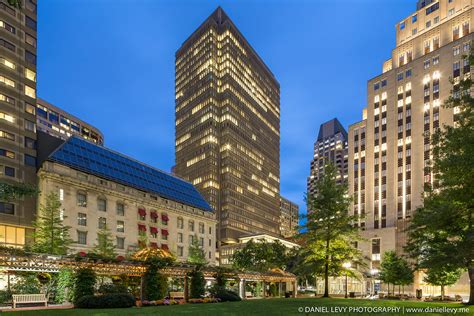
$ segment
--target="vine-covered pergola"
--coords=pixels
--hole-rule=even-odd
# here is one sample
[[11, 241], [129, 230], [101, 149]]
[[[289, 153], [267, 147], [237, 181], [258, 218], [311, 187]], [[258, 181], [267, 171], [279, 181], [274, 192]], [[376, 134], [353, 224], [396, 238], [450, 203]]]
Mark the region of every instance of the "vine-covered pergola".
[[[82, 258], [73, 258], [69, 257], [37, 254], [0, 254], [0, 272], [45, 272], [56, 273], [65, 268], [73, 270], [84, 268], [89, 268], [99, 275], [123, 275], [141, 277], [143, 283], [143, 276], [148, 268], [146, 262], [124, 260], [119, 262], [96, 259]], [[279, 287], [279, 293], [281, 293], [282, 283], [291, 284], [292, 294], [296, 298], [297, 290], [297, 279], [295, 275], [278, 269], [264, 273], [258, 272], [250, 272], [237, 271], [227, 273], [229, 278], [239, 283], [239, 295], [245, 299], [245, 286], [246, 282], [263, 282], [264, 288], [266, 283], [276, 283]], [[183, 279], [185, 300], [187, 300], [187, 294], [188, 282], [187, 277], [188, 273], [192, 271], [194, 267], [188, 264], [179, 263], [160, 269], [160, 272], [164, 275], [172, 278]], [[204, 275], [207, 280], [213, 280], [217, 272], [216, 267], [209, 266], [201, 269]]]

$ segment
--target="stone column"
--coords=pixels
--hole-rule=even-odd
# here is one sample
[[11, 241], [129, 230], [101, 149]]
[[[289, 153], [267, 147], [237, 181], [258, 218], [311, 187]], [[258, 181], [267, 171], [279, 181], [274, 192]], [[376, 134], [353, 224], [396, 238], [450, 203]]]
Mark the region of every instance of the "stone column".
[[293, 287], [293, 298], [296, 298], [297, 296], [297, 290], [298, 292], [297, 285], [297, 281], [296, 279], [293, 283], [292, 281]]
[[240, 279], [239, 282], [239, 296], [243, 299], [245, 299], [246, 298], [245, 293], [245, 281], [244, 279]]

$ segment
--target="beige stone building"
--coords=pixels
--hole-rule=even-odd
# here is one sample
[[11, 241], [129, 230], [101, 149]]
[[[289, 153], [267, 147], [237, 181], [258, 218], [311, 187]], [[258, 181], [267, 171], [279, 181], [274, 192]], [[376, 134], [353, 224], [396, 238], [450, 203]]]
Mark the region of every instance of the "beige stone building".
[[[381, 74], [369, 80], [367, 86], [367, 107], [362, 121], [349, 126], [349, 190], [355, 200], [351, 210], [361, 217], [359, 225], [369, 242], [362, 242], [358, 245], [370, 259], [370, 269], [378, 269], [384, 252], [390, 250], [402, 253], [407, 237], [404, 231], [417, 207], [421, 205], [424, 185], [434, 183], [433, 176], [424, 168], [429, 164], [431, 156], [430, 145], [430, 137], [437, 128], [455, 123], [456, 110], [442, 108], [443, 101], [450, 96], [453, 86], [450, 79], [456, 84], [462, 77], [470, 76], [470, 68], [465, 56], [469, 51], [473, 36], [470, 32], [474, 13], [472, 0], [448, 0], [432, 1], [426, 0], [418, 2], [417, 11], [400, 21], [396, 26], [396, 46], [393, 50], [391, 58], [383, 64], [383, 70]], [[413, 286], [418, 289], [422, 284], [419, 279]]]
[[[34, 184], [36, 180], [36, 101], [36, 70], [37, 58], [36, 54], [37, 40], [37, 9], [35, 0], [25, 0], [21, 9], [8, 5], [8, 1], [0, 1], [0, 182], [13, 183], [27, 183]], [[35, 198], [26, 198], [21, 200], [9, 201], [0, 201], [0, 243], [9, 246], [24, 246], [27, 234], [32, 230], [32, 221], [35, 215]]]
[[97, 242], [97, 232], [105, 227], [111, 230], [115, 240], [117, 253], [123, 255], [137, 248], [138, 244], [143, 243], [150, 247], [160, 247], [169, 250], [177, 256], [178, 260], [185, 260], [188, 255], [188, 248], [193, 239], [197, 238], [206, 255], [207, 259], [211, 264], [215, 264], [216, 232], [215, 214], [208, 204], [190, 183], [103, 147], [96, 145], [77, 136], [73, 136], [49, 155], [42, 164], [38, 172], [40, 196], [38, 200], [39, 205], [44, 203], [45, 197], [49, 192], [56, 192], [59, 196], [64, 217], [64, 223], [71, 227], [70, 234], [75, 243], [71, 247], [74, 252], [82, 251], [89, 252]]
[[295, 203], [281, 196], [280, 197], [280, 235], [285, 238], [294, 237], [297, 232], [297, 230], [299, 223], [299, 206]]

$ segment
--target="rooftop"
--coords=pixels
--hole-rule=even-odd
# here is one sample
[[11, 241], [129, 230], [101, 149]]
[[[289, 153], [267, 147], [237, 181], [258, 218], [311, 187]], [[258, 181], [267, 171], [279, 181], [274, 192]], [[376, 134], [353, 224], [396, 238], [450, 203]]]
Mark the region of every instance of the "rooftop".
[[343, 133], [345, 140], [348, 137], [347, 132], [337, 118], [335, 118], [331, 120], [324, 123], [320, 125], [320, 129], [319, 131], [317, 140], [320, 141], [327, 138], [335, 135], [339, 133]]
[[144, 191], [206, 211], [212, 212], [213, 210], [207, 202], [191, 183], [145, 164], [107, 148], [100, 146], [76, 136], [72, 136], [49, 155], [47, 160], [61, 164], [77, 170]]

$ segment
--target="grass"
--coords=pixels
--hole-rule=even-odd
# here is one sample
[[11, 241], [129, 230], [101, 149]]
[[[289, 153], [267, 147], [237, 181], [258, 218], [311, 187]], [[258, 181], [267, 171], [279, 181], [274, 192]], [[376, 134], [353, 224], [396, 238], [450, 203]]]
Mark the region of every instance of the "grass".
[[[381, 312], [375, 313], [352, 312], [331, 312], [331, 308], [340, 307], [397, 307], [404, 308], [404, 314], [411, 314], [408, 308], [423, 308], [427, 307], [436, 308], [445, 307], [458, 309], [468, 307], [458, 303], [436, 303], [405, 301], [373, 300], [347, 299], [331, 298], [327, 299], [319, 298], [299, 298], [297, 299], [268, 299], [250, 300], [239, 302], [231, 302], [207, 304], [191, 304], [168, 306], [161, 306], [138, 308], [114, 309], [104, 309], [88, 310], [82, 309], [60, 310], [48, 310], [26, 311], [1, 313], [6, 315], [47, 316], [64, 315], [79, 316], [83, 315], [92, 316], [100, 316], [157, 315], [161, 316], [174, 315], [225, 315], [229, 316], [238, 315], [263, 315], [267, 316], [280, 315], [313, 315], [317, 314], [315, 311], [307, 313], [303, 312], [299, 312], [299, 308], [325, 307], [329, 310], [322, 315], [397, 315], [403, 314], [402, 308], [399, 313], [385, 313]], [[453, 315], [453, 313], [444, 312], [430, 313], [417, 312], [413, 315]], [[474, 315], [474, 306], [471, 305], [469, 313], [462, 313], [458, 310], [457, 315]]]

